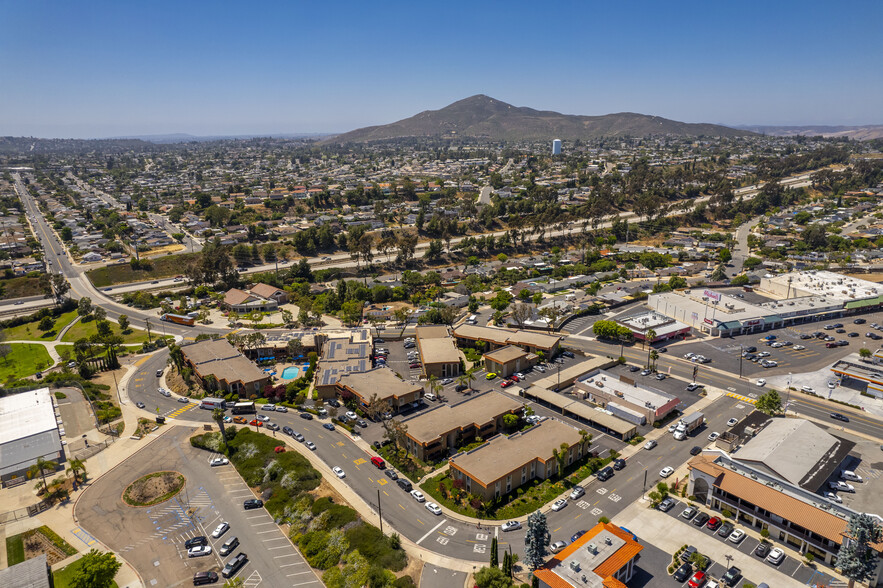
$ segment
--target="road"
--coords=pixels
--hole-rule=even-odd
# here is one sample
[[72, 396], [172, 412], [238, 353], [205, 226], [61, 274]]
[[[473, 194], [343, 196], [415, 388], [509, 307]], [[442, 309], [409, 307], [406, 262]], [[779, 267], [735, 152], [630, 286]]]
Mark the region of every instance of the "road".
[[[831, 412], [842, 412], [850, 417], [850, 423], [837, 422], [836, 426], [883, 441], [883, 423], [866, 413], [859, 413], [842, 406], [806, 395], [796, 393], [784, 396], [783, 401], [790, 401], [790, 410], [802, 415], [831, 422], [830, 416]], [[714, 370], [705, 369], [699, 364], [697, 381], [744, 397], [755, 398], [766, 389], [758, 387], [747, 379]], [[660, 354], [657, 364], [658, 371], [688, 381], [693, 380], [693, 369], [698, 366], [678, 356], [674, 349], [668, 354]], [[595, 355], [617, 357], [620, 351], [619, 345], [605, 343], [584, 337], [570, 337], [564, 342], [570, 347], [582, 350]], [[630, 364], [645, 365], [647, 358], [647, 351], [636, 345], [623, 347], [623, 355]]]

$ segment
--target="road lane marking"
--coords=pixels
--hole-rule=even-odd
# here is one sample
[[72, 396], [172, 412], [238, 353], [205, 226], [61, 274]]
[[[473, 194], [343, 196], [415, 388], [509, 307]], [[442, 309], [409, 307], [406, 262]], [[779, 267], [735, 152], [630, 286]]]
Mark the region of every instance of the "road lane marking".
[[448, 521], [445, 518], [444, 520], [440, 521], [436, 526], [431, 529], [423, 536], [416, 542], [416, 545], [420, 545], [421, 542], [425, 540], [428, 536], [434, 532], [440, 527]]
[[405, 510], [405, 506], [404, 508], [401, 504], [398, 504], [402, 510]]

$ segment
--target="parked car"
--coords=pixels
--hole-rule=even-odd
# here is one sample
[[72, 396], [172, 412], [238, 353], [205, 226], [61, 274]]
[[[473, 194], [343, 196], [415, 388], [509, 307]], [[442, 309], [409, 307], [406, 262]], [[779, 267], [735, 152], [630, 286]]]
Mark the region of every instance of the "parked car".
[[754, 551], [755, 555], [761, 558], [766, 558], [771, 548], [770, 544], [765, 542], [760, 542]]
[[392, 469], [385, 469], [384, 472], [385, 475], [392, 480], [397, 480], [398, 476], [396, 471]]
[[517, 530], [522, 528], [522, 524], [517, 521], [509, 521], [502, 524], [500, 529], [505, 532]]
[[706, 573], [700, 570], [694, 573], [689, 580], [687, 585], [691, 588], [704, 588], [706, 581]]
[[193, 585], [196, 586], [208, 584], [212, 584], [218, 581], [218, 574], [213, 571], [201, 571], [195, 573], [193, 577]]
[[669, 510], [675, 505], [675, 501], [671, 497], [667, 497], [661, 501], [657, 507], [660, 511], [665, 512]]
[[422, 492], [418, 490], [414, 489], [410, 493], [413, 498], [418, 502], [425, 502], [425, 498]]
[[184, 545], [185, 549], [191, 549], [191, 548], [208, 544], [208, 539], [204, 536], [195, 536], [185, 541]]
[[693, 526], [701, 527], [707, 523], [710, 518], [708, 514], [700, 512], [695, 517], [692, 522]]
[[692, 565], [689, 563], [683, 563], [674, 573], [672, 577], [678, 582], [682, 582], [686, 581], [693, 571]]
[[706, 524], [706, 528], [713, 531], [717, 530], [721, 526], [722, 522], [719, 517], [715, 516], [710, 518]]
[[702, 448], [699, 446], [695, 446], [691, 448], [690, 453], [693, 456], [697, 455], [702, 452]]
[[561, 510], [567, 506], [567, 500], [565, 499], [559, 499], [552, 504], [551, 510], [556, 511], [556, 512]]
[[556, 541], [549, 546], [550, 553], [556, 554], [563, 550], [568, 544], [564, 541]]
[[745, 532], [739, 529], [735, 529], [728, 537], [728, 541], [733, 542], [731, 543], [737, 544], [741, 542], [744, 538], [746, 536]]
[[230, 526], [228, 522], [221, 522], [215, 529], [212, 533], [212, 538], [219, 538], [225, 533], [229, 530]]
[[239, 544], [239, 538], [235, 536], [230, 538], [219, 548], [219, 553], [221, 556], [225, 556], [233, 552]]
[[442, 511], [439, 505], [433, 502], [429, 502], [425, 504], [425, 508], [431, 513], [438, 516], [442, 514]]
[[255, 509], [263, 507], [263, 501], [259, 499], [248, 499], [244, 501], [243, 506], [245, 510]]
[[624, 459], [618, 458], [613, 460], [613, 469], [618, 471], [624, 469], [626, 466], [626, 462]]
[[[690, 520], [694, 518], [697, 514], [699, 512], [696, 508], [692, 507], [688, 507], [682, 511], [682, 512], [679, 516], [686, 520]], [[672, 500], [670, 497], [666, 500]]]
[[648, 440], [644, 445], [644, 449], [646, 450], [650, 450], [657, 446], [657, 441], [653, 440]]
[[732, 565], [727, 571], [721, 579], [727, 586], [736, 586], [740, 580], [742, 576], [740, 568]]
[[692, 557], [697, 551], [696, 547], [692, 546], [693, 545], [689, 545], [681, 552], [680, 557], [681, 562], [689, 562]]
[[188, 558], [200, 557], [210, 555], [212, 552], [212, 547], [208, 545], [198, 545], [188, 549], [187, 554]]
[[659, 474], [662, 478], [666, 478], [673, 474], [675, 470], [671, 467], [666, 467], [661, 470]]
[[607, 466], [598, 471], [597, 476], [598, 480], [604, 482], [611, 478], [614, 474], [614, 470], [609, 466]]
[[777, 547], [772, 549], [766, 559], [770, 563], [774, 565], [780, 565], [784, 560], [785, 554], [783, 550]]
[[333, 473], [340, 479], [344, 479], [346, 476], [345, 472], [338, 466], [336, 466], [332, 468]]
[[245, 564], [248, 558], [244, 552], [241, 552], [226, 563], [222, 571], [222, 576], [225, 578], [229, 578], [236, 574]]
[[717, 530], [717, 535], [723, 538], [728, 538], [734, 530], [734, 526], [729, 523], [725, 523]]

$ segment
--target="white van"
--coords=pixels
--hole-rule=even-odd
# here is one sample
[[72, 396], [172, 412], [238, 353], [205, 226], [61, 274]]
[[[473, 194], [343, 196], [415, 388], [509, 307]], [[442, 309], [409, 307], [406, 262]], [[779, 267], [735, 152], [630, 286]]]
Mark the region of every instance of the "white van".
[[477, 315], [473, 315], [469, 316], [466, 322], [469, 324], [473, 324], [471, 325], [477, 324]]
[[426, 393], [424, 396], [425, 399], [431, 401], [435, 401], [436, 399], [436, 395], [432, 393]]
[[841, 473], [841, 478], [845, 480], [857, 482], [863, 482], [863, 479], [853, 471], [846, 470]]

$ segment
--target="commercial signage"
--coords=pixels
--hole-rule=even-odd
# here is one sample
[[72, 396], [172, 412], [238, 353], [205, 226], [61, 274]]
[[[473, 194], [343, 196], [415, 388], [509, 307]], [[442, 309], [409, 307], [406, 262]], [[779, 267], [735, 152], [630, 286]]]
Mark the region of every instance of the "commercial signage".
[[704, 322], [707, 324], [711, 325], [713, 324], [712, 319], [706, 318], [705, 317]]
[[746, 327], [752, 327], [760, 325], [763, 321], [759, 319], [753, 319], [755, 320], [751, 320], [742, 322], [742, 325]]
[[705, 289], [703, 295], [708, 298], [719, 302], [721, 299], [721, 294], [710, 290]]

